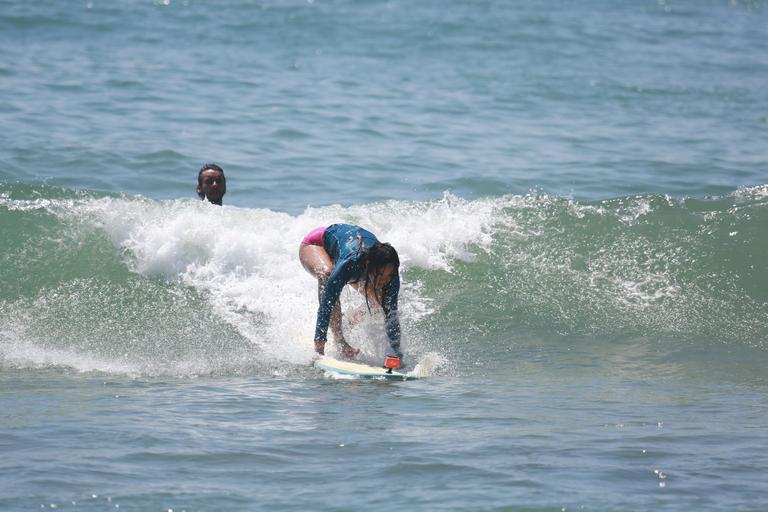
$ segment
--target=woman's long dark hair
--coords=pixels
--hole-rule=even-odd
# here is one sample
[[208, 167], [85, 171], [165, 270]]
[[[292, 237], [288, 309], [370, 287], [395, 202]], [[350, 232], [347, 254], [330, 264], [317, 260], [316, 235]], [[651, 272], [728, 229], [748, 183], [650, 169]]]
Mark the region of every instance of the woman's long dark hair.
[[[399, 270], [399, 257], [395, 249], [388, 243], [376, 242], [369, 248], [364, 249], [364, 259], [365, 273], [364, 294], [369, 312], [371, 312], [368, 297], [368, 289], [371, 281], [376, 282], [377, 278], [387, 266], [392, 266], [396, 276]], [[376, 294], [375, 296], [379, 304], [383, 306], [383, 296], [384, 292], [382, 288], [381, 294]]]

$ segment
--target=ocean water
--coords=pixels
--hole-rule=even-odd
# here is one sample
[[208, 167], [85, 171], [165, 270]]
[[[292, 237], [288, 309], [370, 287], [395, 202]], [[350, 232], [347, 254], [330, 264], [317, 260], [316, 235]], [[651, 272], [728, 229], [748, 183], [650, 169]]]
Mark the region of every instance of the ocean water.
[[[0, 1], [0, 510], [358, 510], [376, 507], [472, 511], [761, 510], [768, 508], [768, 135], [768, 4], [762, 1], [683, 0], [554, 2], [397, 0]], [[312, 227], [335, 222], [360, 223], [397, 248], [402, 260], [400, 309], [407, 370], [425, 378], [399, 383], [332, 378], [310, 367], [317, 289], [297, 259], [298, 242]], [[346, 326], [350, 340], [371, 364], [381, 360], [387, 343], [376, 314]], [[197, 168], [214, 161], [226, 170], [229, 188], [222, 208], [195, 197]], [[341, 297], [349, 319], [366, 306], [353, 292]]]

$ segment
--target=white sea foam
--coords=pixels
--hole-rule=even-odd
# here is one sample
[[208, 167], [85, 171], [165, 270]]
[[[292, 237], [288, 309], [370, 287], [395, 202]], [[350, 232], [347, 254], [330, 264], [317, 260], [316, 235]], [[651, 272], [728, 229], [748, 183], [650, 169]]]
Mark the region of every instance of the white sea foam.
[[664, 299], [671, 299], [676, 297], [680, 292], [680, 287], [670, 282], [670, 278], [662, 274], [649, 274], [640, 279], [633, 280], [617, 278], [614, 278], [614, 282], [618, 289], [622, 291], [620, 295], [622, 302], [639, 307], [643, 307], [655, 304]]
[[[440, 200], [426, 203], [390, 202], [362, 206], [311, 208], [296, 216], [264, 209], [244, 209], [187, 200], [159, 202], [108, 198], [86, 201], [63, 208], [49, 208], [57, 215], [95, 227], [105, 232], [132, 271], [149, 278], [181, 283], [205, 293], [216, 313], [262, 349], [265, 358], [303, 364], [311, 354], [317, 298], [316, 281], [302, 269], [297, 256], [299, 243], [306, 233], [317, 226], [345, 222], [362, 225], [397, 248], [401, 258], [403, 271], [400, 307], [403, 325], [432, 313], [431, 299], [422, 295], [420, 282], [409, 280], [408, 270], [416, 267], [450, 272], [453, 259], [471, 260], [477, 247], [488, 247], [491, 241], [490, 232], [496, 211], [504, 204], [504, 200], [465, 201], [447, 194]], [[368, 357], [378, 358], [387, 350], [381, 319], [363, 314], [364, 321], [347, 326], [351, 340], [360, 346]], [[345, 291], [342, 300], [347, 312], [364, 311], [364, 305], [355, 292]], [[433, 369], [437, 360], [431, 357], [421, 365]], [[404, 346], [409, 350], [408, 328], [404, 331]]]
[[75, 350], [59, 349], [39, 345], [27, 339], [23, 336], [17, 336], [10, 332], [6, 332], [1, 335], [0, 339], [3, 349], [0, 355], [0, 361], [5, 366], [24, 368], [54, 368], [66, 367], [82, 372], [101, 372], [110, 374], [139, 375], [143, 372], [143, 367], [127, 359], [123, 360], [97, 357], [90, 353]]
[[734, 197], [739, 201], [760, 201], [768, 199], [768, 184], [760, 184], [762, 185], [740, 187], [735, 191], [729, 194]]

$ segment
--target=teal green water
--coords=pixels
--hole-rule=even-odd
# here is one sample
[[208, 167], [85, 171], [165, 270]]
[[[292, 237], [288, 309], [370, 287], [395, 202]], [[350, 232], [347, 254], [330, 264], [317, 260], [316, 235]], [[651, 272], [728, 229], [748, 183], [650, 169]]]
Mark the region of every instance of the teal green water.
[[[0, 115], [0, 414], [0, 510], [352, 510], [391, 506], [419, 510], [764, 510], [768, 430], [768, 210], [766, 8], [764, 2], [677, 1], [528, 4], [487, 0], [459, 3], [379, 1], [229, 1], [210, 4], [171, 2], [4, 2], [0, 8]], [[362, 224], [398, 248], [402, 262], [401, 314], [407, 370], [427, 378], [399, 383], [334, 379], [309, 367], [317, 290], [297, 260], [297, 244], [310, 228], [339, 221]], [[229, 187], [222, 209], [195, 199], [196, 170], [207, 160], [224, 166]], [[366, 316], [346, 331], [367, 362], [378, 362], [387, 346], [378, 319]], [[352, 292], [342, 296], [349, 318], [366, 307]]]

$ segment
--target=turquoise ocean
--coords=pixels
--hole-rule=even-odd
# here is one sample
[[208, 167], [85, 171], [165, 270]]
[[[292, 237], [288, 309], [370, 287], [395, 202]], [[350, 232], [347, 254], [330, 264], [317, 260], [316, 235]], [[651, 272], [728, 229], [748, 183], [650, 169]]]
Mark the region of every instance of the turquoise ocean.
[[[529, 1], [517, 0], [72, 0], [0, 1], [0, 510], [228, 511], [389, 510], [486, 511], [767, 510], [768, 499], [768, 2], [737, 0]], [[315, 283], [297, 261], [298, 243], [311, 228], [336, 222], [359, 223], [396, 247], [402, 260], [400, 305], [406, 370], [425, 378], [406, 383], [332, 378], [310, 367], [316, 298]], [[200, 201], [195, 194], [197, 171], [207, 161], [223, 166], [229, 185], [223, 208]], [[346, 328], [367, 362], [380, 362], [386, 343], [376, 314]], [[347, 318], [365, 308], [359, 297], [345, 291]]]

